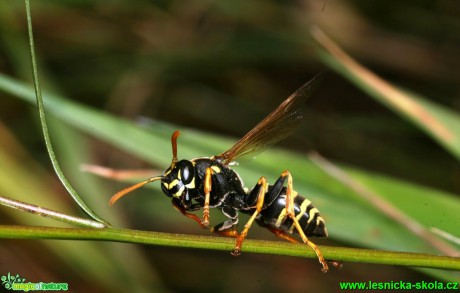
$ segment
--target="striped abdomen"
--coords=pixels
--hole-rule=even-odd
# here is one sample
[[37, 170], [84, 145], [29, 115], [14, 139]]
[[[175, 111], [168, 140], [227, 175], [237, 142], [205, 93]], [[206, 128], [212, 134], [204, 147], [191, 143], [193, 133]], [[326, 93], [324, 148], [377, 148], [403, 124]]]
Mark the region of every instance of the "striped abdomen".
[[[297, 194], [297, 192], [293, 191], [294, 201], [294, 208], [296, 217], [306, 236], [327, 237], [327, 233], [324, 221], [317, 208], [315, 208], [309, 200]], [[290, 233], [297, 232], [293, 224], [293, 220], [286, 216], [286, 187], [282, 191], [279, 195], [271, 204], [261, 211], [260, 215], [256, 221], [263, 226], [269, 226]]]

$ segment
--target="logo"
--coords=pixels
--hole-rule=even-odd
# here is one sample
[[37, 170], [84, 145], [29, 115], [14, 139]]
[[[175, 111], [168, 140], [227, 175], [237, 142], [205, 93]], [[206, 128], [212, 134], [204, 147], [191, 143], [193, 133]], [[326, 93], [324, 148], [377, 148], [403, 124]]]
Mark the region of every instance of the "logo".
[[10, 272], [7, 272], [9, 273], [5, 276], [2, 276], [1, 278], [2, 284], [6, 289], [10, 290], [12, 289], [14, 284], [18, 284], [23, 283], [25, 282], [25, 278], [20, 277], [19, 274], [16, 274], [16, 276], [10, 274]]
[[12, 275], [9, 271], [8, 274], [1, 277], [2, 284], [7, 290], [28, 292], [29, 291], [67, 291], [69, 287], [67, 283], [52, 283], [54, 282], [48, 283], [40, 282], [36, 283], [28, 282], [26, 284], [26, 279], [18, 275], [20, 274]]

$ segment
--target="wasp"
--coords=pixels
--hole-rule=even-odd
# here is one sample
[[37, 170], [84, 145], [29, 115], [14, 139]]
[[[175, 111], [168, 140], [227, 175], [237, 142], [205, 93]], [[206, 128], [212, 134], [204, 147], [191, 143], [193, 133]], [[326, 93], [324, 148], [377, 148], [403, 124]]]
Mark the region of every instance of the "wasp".
[[[172, 162], [163, 175], [150, 178], [120, 191], [111, 198], [109, 204], [113, 205], [118, 199], [130, 192], [154, 181], [160, 181], [162, 190], [172, 201], [172, 205], [183, 215], [195, 221], [203, 228], [209, 228], [210, 208], [220, 209], [227, 218], [227, 220], [212, 227], [211, 231], [222, 235], [236, 238], [236, 244], [232, 254], [239, 255], [244, 241], [254, 221], [261, 226], [267, 228], [277, 236], [291, 242], [299, 242], [288, 234], [297, 233], [304, 243], [313, 249], [316, 254], [324, 272], [328, 272], [328, 265], [318, 247], [308, 239], [309, 236], [324, 237], [328, 235], [324, 220], [315, 206], [307, 199], [298, 194], [293, 187], [293, 180], [289, 171], [284, 171], [273, 185], [268, 184], [266, 178], [262, 176], [251, 190], [245, 187], [238, 173], [231, 168], [232, 163], [239, 157], [261, 150], [289, 136], [299, 124], [303, 117], [301, 107], [311, 94], [323, 74], [321, 73], [303, 85], [228, 150], [218, 155], [187, 160], [178, 160], [177, 151], [177, 142], [180, 132], [175, 130], [171, 138], [172, 150]], [[250, 216], [241, 233], [237, 233], [238, 215], [239, 211]], [[203, 209], [202, 218], [193, 213]]]

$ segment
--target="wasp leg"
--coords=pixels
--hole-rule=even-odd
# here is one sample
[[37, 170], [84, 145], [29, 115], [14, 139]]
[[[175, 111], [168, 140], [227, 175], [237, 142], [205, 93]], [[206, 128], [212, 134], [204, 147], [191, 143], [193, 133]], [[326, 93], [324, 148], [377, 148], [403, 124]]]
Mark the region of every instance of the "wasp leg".
[[[282, 230], [274, 228], [270, 226], [258, 223], [262, 226], [266, 228], [276, 235], [275, 236], [288, 241], [292, 243], [299, 243], [299, 241]], [[333, 260], [327, 260], [327, 262], [331, 264], [337, 269], [341, 269], [343, 266], [342, 262]]]
[[299, 241], [293, 237], [287, 234], [285, 231], [278, 229], [272, 227], [267, 225], [261, 225], [271, 231], [275, 236], [288, 241], [292, 243], [298, 243]]
[[276, 182], [272, 185], [265, 197], [264, 203], [264, 207], [269, 206], [276, 200], [282, 191], [286, 178], [287, 177], [280, 176]]
[[200, 209], [201, 208], [199, 204], [193, 205], [190, 208], [186, 209], [178, 202], [174, 200], [172, 200], [173, 207], [177, 210], [183, 215], [197, 222], [201, 227], [205, 229], [209, 227], [208, 226], [203, 224], [200, 218], [194, 214], [187, 212], [190, 211], [195, 211]]
[[287, 175], [288, 181], [286, 193], [286, 217], [291, 218], [294, 224], [296, 229], [304, 243], [308, 244], [315, 252], [317, 256], [319, 261], [322, 265], [322, 272], [328, 272], [328, 266], [320, 250], [314, 243], [309, 240], [302, 229], [300, 224], [297, 219], [295, 215], [294, 208], [294, 199], [295, 195], [292, 195], [293, 190], [293, 186], [292, 177], [289, 171], [284, 171], [281, 176], [286, 177]]
[[210, 168], [206, 168], [206, 173], [204, 177], [204, 197], [203, 216], [203, 220], [201, 221], [201, 225], [204, 226], [208, 227], [209, 225], [209, 204], [211, 196], [212, 177], [213, 170]]
[[258, 193], [256, 205], [254, 213], [252, 215], [248, 221], [245, 225], [243, 230], [239, 235], [237, 238], [237, 241], [234, 249], [232, 253], [232, 255], [239, 255], [241, 252], [241, 248], [242, 244], [245, 239], [250, 228], [257, 216], [261, 211], [263, 207], [264, 203], [264, 197], [268, 190], [268, 187], [267, 182], [265, 177], [261, 177], [258, 182], [256, 187], [260, 187], [258, 189]]
[[211, 232], [213, 232], [223, 236], [230, 237], [238, 237], [239, 235], [236, 230], [236, 227], [238, 223], [238, 214], [237, 210], [227, 206], [223, 208], [222, 207], [222, 212], [225, 216], [229, 218], [228, 220], [221, 223], [215, 226], [211, 229]]

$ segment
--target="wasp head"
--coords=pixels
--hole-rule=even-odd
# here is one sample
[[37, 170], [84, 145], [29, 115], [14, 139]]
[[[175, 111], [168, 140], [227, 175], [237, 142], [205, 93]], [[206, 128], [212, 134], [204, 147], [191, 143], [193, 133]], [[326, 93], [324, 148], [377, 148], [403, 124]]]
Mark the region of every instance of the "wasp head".
[[177, 156], [177, 139], [180, 134], [180, 131], [175, 131], [172, 135], [171, 139], [173, 156], [172, 163], [162, 176], [152, 177], [144, 181], [124, 189], [120, 191], [112, 197], [109, 203], [111, 205], [115, 203], [120, 198], [128, 193], [149, 183], [159, 180], [161, 180], [161, 187], [164, 193], [169, 197], [171, 197], [180, 201], [185, 208], [191, 204], [191, 198], [189, 194], [189, 189], [195, 189], [195, 169], [193, 161], [184, 160], [178, 161]]
[[167, 169], [161, 180], [161, 186], [164, 193], [169, 197], [177, 198], [178, 199], [185, 204], [186, 203], [190, 203], [191, 199], [189, 193], [189, 189], [195, 189], [195, 170], [194, 165], [191, 161], [185, 160], [181, 160], [176, 163]]

